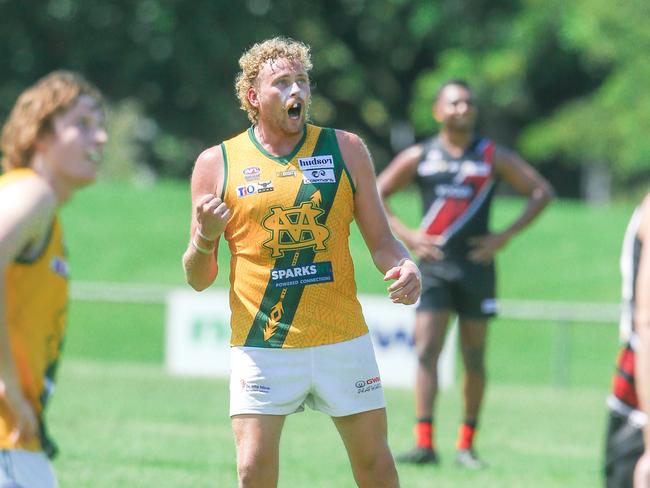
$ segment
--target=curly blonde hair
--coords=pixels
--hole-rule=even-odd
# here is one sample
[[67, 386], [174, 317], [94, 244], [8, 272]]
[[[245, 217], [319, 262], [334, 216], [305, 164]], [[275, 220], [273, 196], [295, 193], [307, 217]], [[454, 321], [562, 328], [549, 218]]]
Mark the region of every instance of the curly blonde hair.
[[242, 55], [239, 60], [240, 71], [235, 79], [235, 90], [240, 103], [240, 108], [246, 112], [250, 121], [255, 125], [258, 121], [258, 109], [251, 105], [247, 96], [249, 89], [255, 86], [260, 70], [266, 61], [280, 59], [285, 59], [291, 62], [300, 62], [307, 73], [312, 69], [310, 47], [303, 43], [286, 37], [276, 37], [271, 39], [255, 44]]
[[14, 168], [26, 167], [30, 166], [37, 139], [52, 129], [52, 122], [54, 117], [68, 109], [81, 95], [88, 95], [101, 104], [102, 97], [98, 89], [79, 74], [71, 71], [59, 70], [49, 74], [39, 80], [19, 96], [3, 128], [0, 143], [0, 149], [3, 155], [2, 164], [4, 171], [8, 171]]

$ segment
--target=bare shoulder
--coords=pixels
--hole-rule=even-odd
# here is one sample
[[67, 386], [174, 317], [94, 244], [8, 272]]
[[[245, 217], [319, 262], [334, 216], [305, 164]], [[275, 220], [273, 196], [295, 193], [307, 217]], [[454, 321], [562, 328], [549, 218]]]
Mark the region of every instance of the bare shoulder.
[[224, 173], [224, 160], [221, 145], [216, 145], [202, 151], [196, 159], [192, 175], [192, 190], [193, 194], [204, 194], [209, 193], [220, 194], [223, 187]]
[[14, 257], [28, 242], [42, 240], [48, 231], [55, 214], [58, 205], [54, 191], [45, 180], [38, 176], [34, 176], [14, 181], [7, 184], [0, 189], [0, 206], [3, 210], [3, 217], [0, 221], [0, 256], [9, 259]]
[[35, 175], [29, 177], [20, 179], [9, 183], [0, 189], [0, 205], [3, 209], [3, 212], [9, 212], [14, 215], [22, 215], [28, 217], [35, 218], [41, 215], [47, 218], [52, 216], [56, 209], [57, 205], [57, 201], [56, 196], [51, 186], [40, 176]]

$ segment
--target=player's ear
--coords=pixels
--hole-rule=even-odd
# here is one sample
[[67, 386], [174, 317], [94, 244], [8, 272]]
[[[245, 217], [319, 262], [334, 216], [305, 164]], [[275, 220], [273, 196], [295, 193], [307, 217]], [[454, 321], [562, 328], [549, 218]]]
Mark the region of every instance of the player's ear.
[[254, 108], [259, 108], [259, 100], [257, 92], [254, 87], [250, 87], [248, 90], [247, 95], [247, 99], [251, 106], [256, 107]]

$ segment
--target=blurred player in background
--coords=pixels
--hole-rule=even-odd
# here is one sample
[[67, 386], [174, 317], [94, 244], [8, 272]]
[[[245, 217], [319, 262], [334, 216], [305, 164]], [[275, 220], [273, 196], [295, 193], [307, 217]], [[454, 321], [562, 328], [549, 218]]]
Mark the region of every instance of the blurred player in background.
[[52, 391], [63, 338], [66, 316], [68, 269], [58, 210], [75, 191], [95, 181], [102, 145], [108, 140], [103, 124], [102, 98], [98, 90], [77, 74], [59, 70], [43, 78], [20, 95], [3, 129], [1, 142], [3, 174], [0, 178], [0, 268], [2, 275], [0, 282], [0, 486], [50, 488], [58, 485], [48, 458], [55, 456], [57, 450], [45, 427], [44, 410]]
[[377, 192], [372, 158], [360, 138], [347, 132], [307, 124], [310, 101], [310, 55], [308, 46], [290, 39], [276, 38], [253, 46], [239, 59], [241, 69], [236, 86], [242, 108], [247, 111], [253, 126], [243, 133], [203, 152], [197, 159], [192, 176], [193, 212], [189, 243], [183, 260], [188, 281], [198, 291], [206, 288], [217, 278], [217, 242], [223, 233], [231, 251], [231, 362], [230, 411], [237, 450], [237, 464], [240, 486], [260, 488], [277, 486], [280, 437], [286, 415], [302, 410], [306, 405], [330, 415], [341, 436], [359, 487], [398, 487], [397, 473], [387, 442], [385, 402], [374, 352], [358, 300], [348, 240], [350, 223], [356, 220], [375, 263], [386, 281], [396, 280], [387, 289], [394, 303], [414, 304], [420, 294], [419, 268], [409, 259], [407, 250], [392, 235]]
[[[608, 398], [609, 416], [604, 464], [605, 479], [607, 488], [631, 488], [635, 477], [634, 486], [638, 488], [650, 488], [650, 455], [644, 451], [644, 430], [648, 430], [647, 421], [650, 402], [650, 246], [646, 244], [650, 238], [650, 195], [633, 214], [625, 234], [620, 262], [622, 278], [622, 289], [623, 305], [620, 324], [621, 349], [613, 382], [613, 390]], [[634, 476], [635, 464], [638, 470]]]
[[[477, 469], [485, 466], [474, 451], [474, 442], [485, 385], [485, 349], [488, 319], [496, 313], [494, 256], [514, 236], [536, 218], [552, 198], [553, 192], [549, 183], [515, 153], [476, 134], [477, 111], [473, 94], [466, 82], [456, 80], [447, 82], [440, 88], [433, 105], [433, 115], [442, 127], [437, 136], [412, 146], [399, 153], [378, 178], [378, 186], [389, 216], [389, 221], [394, 232], [420, 260], [423, 282], [422, 295], [416, 311], [415, 344], [418, 360], [416, 379], [416, 447], [396, 459], [401, 462], [420, 464], [440, 462], [435, 447], [433, 412], [437, 390], [437, 365], [451, 314], [455, 312], [459, 318], [461, 350], [465, 369], [464, 384], [464, 420], [459, 431], [456, 462], [463, 467]], [[491, 202], [496, 183], [502, 179], [519, 193], [528, 197], [528, 203], [518, 218], [502, 232], [490, 233], [488, 223]], [[388, 197], [416, 182], [421, 195], [424, 215], [419, 229], [409, 229], [389, 210]]]

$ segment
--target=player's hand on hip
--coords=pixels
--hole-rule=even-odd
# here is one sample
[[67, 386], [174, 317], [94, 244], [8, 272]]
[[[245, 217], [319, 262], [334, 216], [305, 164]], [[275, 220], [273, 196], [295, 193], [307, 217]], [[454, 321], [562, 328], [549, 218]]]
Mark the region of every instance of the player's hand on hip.
[[470, 245], [473, 249], [469, 252], [468, 256], [471, 261], [478, 263], [487, 264], [491, 262], [498, 251], [505, 246], [508, 241], [508, 237], [504, 234], [488, 234], [471, 238], [468, 241]]
[[638, 461], [635, 467], [634, 474], [634, 488], [650, 488], [650, 451], [645, 451]]
[[231, 215], [231, 211], [221, 199], [213, 194], [206, 194], [200, 199], [196, 205], [196, 217], [200, 234], [208, 240], [216, 240], [222, 234]]
[[414, 232], [411, 239], [409, 239], [409, 247], [417, 257], [424, 261], [436, 261], [444, 258], [444, 253], [439, 246], [440, 240], [438, 237], [430, 235], [418, 230], [419, 231]]
[[397, 280], [388, 287], [389, 297], [393, 303], [399, 303], [409, 305], [416, 303], [421, 293], [421, 277], [420, 272], [416, 264], [411, 259], [405, 259], [399, 265], [392, 268], [385, 273], [384, 281]]

